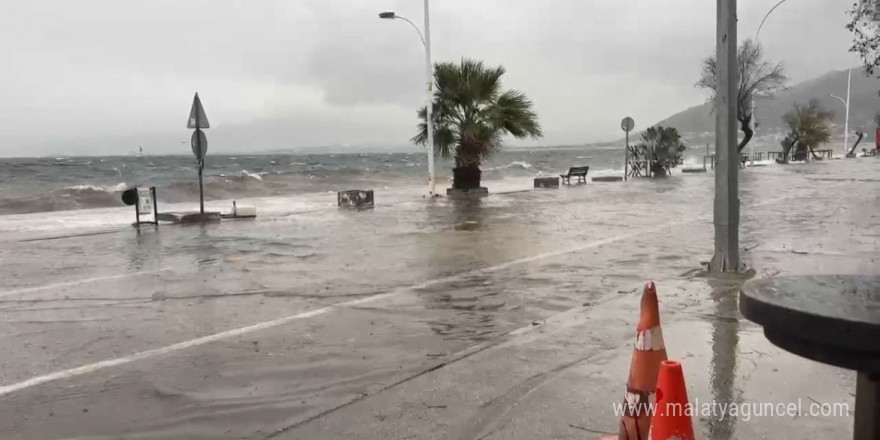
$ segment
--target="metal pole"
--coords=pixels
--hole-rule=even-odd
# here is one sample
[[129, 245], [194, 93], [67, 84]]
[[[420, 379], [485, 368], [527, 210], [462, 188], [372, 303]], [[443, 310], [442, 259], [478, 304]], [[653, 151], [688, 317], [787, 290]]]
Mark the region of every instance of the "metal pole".
[[771, 8], [764, 17], [761, 22], [756, 32], [755, 38], [755, 42], [757, 43], [760, 32], [765, 22], [772, 12], [780, 6], [787, 0], [781, 0]]
[[158, 227], [158, 213], [156, 195], [156, 189], [155, 187], [151, 187], [151, 192], [152, 196], [154, 220], [155, 225]]
[[715, 176], [714, 223], [715, 231], [715, 252], [710, 265], [710, 270], [718, 272], [735, 271], [739, 270], [739, 238], [738, 159], [736, 121], [737, 71], [737, 27], [736, 20], [737, 4], [736, 0], [717, 0], [717, 18], [716, 47], [717, 60], [716, 127], [716, 153], [718, 160]]
[[[707, 169], [706, 165], [707, 159], [709, 159], [710, 150], [708, 142], [706, 144], [706, 153], [703, 160], [703, 169], [705, 170]], [[714, 169], [714, 161], [713, 164], [712, 168]]]
[[624, 181], [627, 181], [628, 170], [629, 148], [629, 131], [626, 131], [626, 139], [625, 154], [624, 175]]
[[844, 150], [843, 157], [845, 158], [848, 151], [848, 128], [850, 109], [851, 80], [852, 67], [848, 71], [847, 94], [847, 98], [845, 104], [845, 109], [846, 113], [845, 120], [844, 146]]
[[428, 196], [432, 198], [435, 196], [435, 180], [434, 155], [433, 96], [434, 70], [431, 55], [429, 0], [424, 0], [424, 41], [426, 61], [427, 90], [426, 113], [427, 140], [428, 152], [429, 184], [429, 189]]
[[204, 215], [203, 179], [204, 157], [201, 157], [201, 141], [200, 118], [200, 109], [197, 105], [195, 109], [195, 125], [196, 149], [199, 157], [197, 157], [198, 163], [199, 192], [200, 196], [200, 214]]
[[[759, 38], [760, 32], [764, 24], [770, 15], [780, 6], [788, 0], [781, 0], [773, 6], [765, 15], [760, 24], [756, 32], [754, 41], [757, 49], [759, 45]], [[754, 99], [752, 99], [752, 119], [754, 122], [753, 128], [753, 132], [756, 131], [755, 128], [757, 126], [756, 122], [756, 118], [755, 107]], [[752, 156], [754, 156], [754, 144], [752, 144], [751, 151]], [[752, 167], [754, 164], [754, 160], [752, 157]]]
[[[203, 186], [203, 173], [204, 159], [199, 159], [199, 168], [198, 172], [199, 180], [200, 204], [200, 213], [204, 215], [204, 209]], [[201, 143], [198, 140], [197, 143]]]
[[849, 92], [846, 100], [840, 97], [833, 94], [829, 96], [839, 101], [844, 105], [845, 109], [845, 115], [844, 150], [844, 158], [848, 152], [847, 143], [848, 145], [848, 139], [847, 135], [848, 131], [848, 122], [849, 106], [848, 104]]

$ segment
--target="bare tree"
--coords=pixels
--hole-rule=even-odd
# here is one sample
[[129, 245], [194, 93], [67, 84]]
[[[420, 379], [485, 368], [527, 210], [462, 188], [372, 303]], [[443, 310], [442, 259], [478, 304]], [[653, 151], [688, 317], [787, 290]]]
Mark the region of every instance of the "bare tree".
[[[738, 75], [737, 118], [744, 136], [738, 146], [738, 151], [742, 151], [752, 138], [754, 133], [751, 123], [753, 117], [752, 112], [752, 101], [757, 98], [771, 98], [778, 92], [785, 89], [788, 81], [782, 62], [774, 64], [763, 59], [763, 53], [760, 45], [750, 40], [745, 40], [738, 49], [737, 58]], [[704, 60], [701, 76], [695, 86], [708, 89], [712, 91], [710, 99], [714, 107], [716, 92], [716, 57], [712, 55]]]

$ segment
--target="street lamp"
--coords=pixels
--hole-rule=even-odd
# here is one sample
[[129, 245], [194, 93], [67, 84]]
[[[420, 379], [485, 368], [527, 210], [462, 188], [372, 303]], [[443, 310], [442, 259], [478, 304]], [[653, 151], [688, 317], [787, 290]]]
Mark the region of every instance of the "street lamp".
[[[773, 6], [765, 15], [760, 23], [755, 35], [755, 42], [756, 46], [759, 45], [759, 35], [762, 28], [768, 17], [780, 6], [788, 0], [781, 0]], [[756, 132], [758, 124], [756, 112], [756, 106], [754, 97], [752, 97], [751, 102], [751, 110], [752, 118], [751, 122], [752, 124], [753, 132]], [[750, 149], [752, 158], [752, 165], [754, 165], [754, 143], [750, 143], [752, 144]]]
[[834, 95], [828, 95], [842, 102], [845, 107], [845, 113], [844, 144], [844, 158], [848, 152], [848, 128], [850, 109], [851, 81], [852, 67], [848, 70], [847, 93], [846, 100], [838, 96]]
[[426, 89], [427, 91], [426, 104], [426, 120], [428, 153], [429, 185], [428, 197], [435, 197], [434, 147], [433, 104], [433, 90], [434, 74], [431, 56], [430, 26], [429, 11], [429, 0], [424, 0], [424, 35], [413, 22], [406, 18], [398, 15], [394, 12], [390, 11], [383, 12], [379, 14], [379, 19], [400, 19], [405, 21], [411, 25], [417, 32], [423, 44], [425, 51]]
[[757, 44], [759, 34], [765, 22], [772, 12], [780, 6], [785, 2], [788, 0], [781, 0], [771, 8], [764, 17], [761, 22], [756, 32], [755, 39], [755, 40]]

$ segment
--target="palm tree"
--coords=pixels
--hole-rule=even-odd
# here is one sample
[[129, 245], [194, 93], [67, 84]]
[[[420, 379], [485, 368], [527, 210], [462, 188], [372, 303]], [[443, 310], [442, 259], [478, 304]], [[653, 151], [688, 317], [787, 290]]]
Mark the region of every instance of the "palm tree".
[[[532, 110], [532, 103], [523, 93], [513, 90], [502, 91], [501, 78], [505, 72], [504, 67], [487, 68], [481, 61], [462, 59], [459, 64], [448, 62], [435, 64], [434, 120], [434, 151], [444, 157], [454, 157], [455, 163], [453, 170], [453, 188], [467, 190], [479, 188], [481, 179], [480, 165], [482, 160], [501, 149], [503, 135], [510, 135], [519, 139], [530, 137], [535, 139], [541, 137], [542, 133], [536, 113]], [[422, 121], [419, 125], [419, 132], [411, 141], [423, 145], [427, 143], [426, 111], [423, 107], [418, 113]]]
[[783, 120], [789, 132], [783, 142], [783, 160], [787, 161], [788, 153], [792, 148], [802, 147], [809, 150], [814, 159], [819, 159], [812, 149], [822, 144], [829, 142], [831, 138], [831, 123], [834, 117], [833, 112], [822, 108], [817, 99], [812, 99], [806, 107], [796, 103], [793, 108], [783, 116]]
[[648, 128], [642, 135], [643, 144], [639, 147], [644, 151], [650, 151], [652, 159], [651, 169], [653, 176], [662, 177], [668, 175], [671, 169], [683, 163], [682, 155], [686, 148], [676, 128], [670, 127], [657, 126]]

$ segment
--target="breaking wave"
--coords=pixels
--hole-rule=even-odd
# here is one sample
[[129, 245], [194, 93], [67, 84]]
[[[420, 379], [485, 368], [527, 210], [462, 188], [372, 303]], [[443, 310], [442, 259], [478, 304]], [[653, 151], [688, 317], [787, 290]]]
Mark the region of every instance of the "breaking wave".
[[112, 186], [84, 185], [75, 185], [66, 187], [53, 191], [48, 194], [33, 195], [20, 197], [0, 197], [0, 213], [17, 213], [21, 214], [28, 213], [108, 207], [117, 207], [121, 205], [121, 193], [129, 187], [125, 182]]
[[514, 161], [507, 164], [494, 167], [486, 167], [483, 171], [500, 171], [512, 169], [529, 170], [533, 168], [533, 166], [527, 162], [523, 161]]

